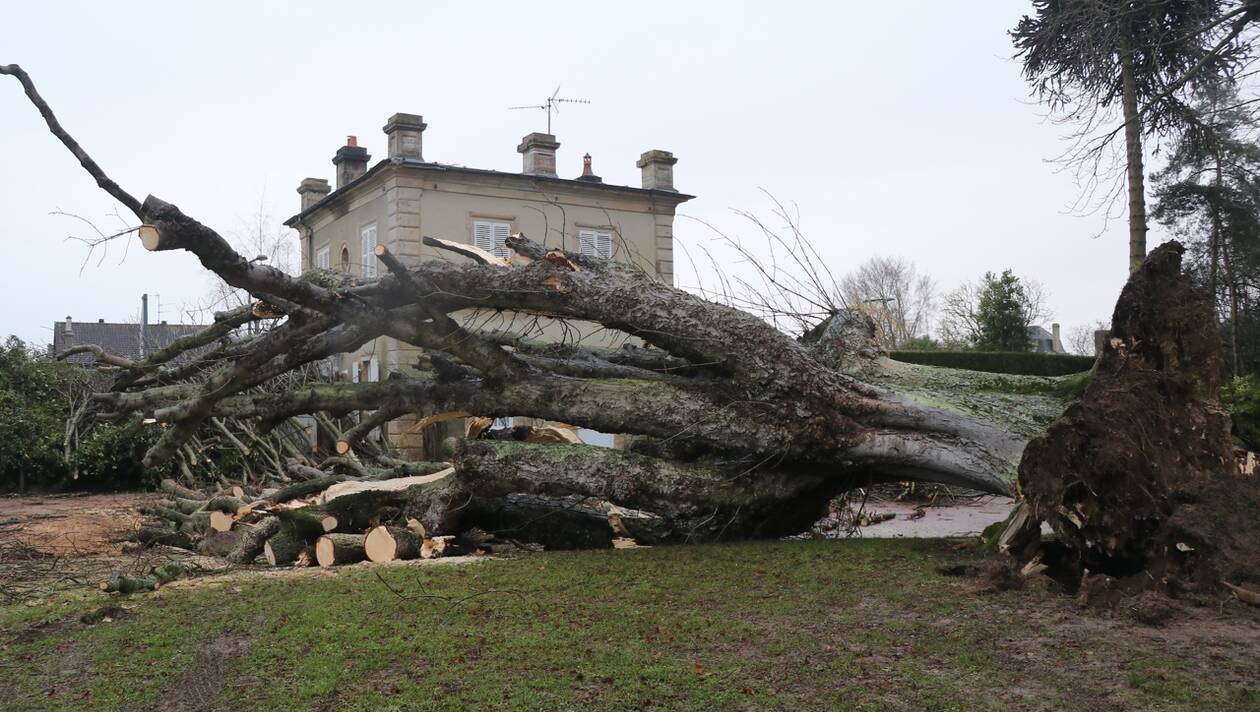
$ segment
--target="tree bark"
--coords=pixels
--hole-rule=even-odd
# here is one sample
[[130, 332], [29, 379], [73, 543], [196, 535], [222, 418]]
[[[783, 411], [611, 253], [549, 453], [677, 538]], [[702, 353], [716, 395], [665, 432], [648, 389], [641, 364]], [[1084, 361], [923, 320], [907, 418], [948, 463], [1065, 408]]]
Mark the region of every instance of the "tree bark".
[[1120, 56], [1122, 91], [1122, 109], [1124, 125], [1128, 190], [1129, 254], [1129, 271], [1134, 274], [1141, 266], [1147, 253], [1146, 238], [1148, 229], [1146, 216], [1142, 140], [1142, 125], [1138, 105], [1132, 51], [1127, 42], [1121, 48]]

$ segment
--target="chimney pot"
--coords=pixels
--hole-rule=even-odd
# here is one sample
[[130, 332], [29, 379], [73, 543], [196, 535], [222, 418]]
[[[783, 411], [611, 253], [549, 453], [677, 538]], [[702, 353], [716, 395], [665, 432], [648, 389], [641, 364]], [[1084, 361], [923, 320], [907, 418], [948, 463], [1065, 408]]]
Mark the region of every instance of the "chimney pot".
[[533, 175], [556, 176], [556, 152], [560, 145], [556, 140], [554, 135], [535, 132], [524, 137], [516, 150], [523, 155], [523, 173]]
[[577, 180], [586, 182], [601, 183], [603, 179], [593, 173], [592, 164], [592, 158], [589, 152], [583, 156], [583, 170], [582, 174]]
[[673, 166], [677, 163], [677, 159], [671, 152], [657, 149], [644, 152], [636, 164], [642, 171], [642, 188], [649, 189], [675, 191], [673, 180]]
[[104, 323], [104, 319], [103, 318], [99, 318], [98, 321], [99, 324], [103, 324]]
[[337, 167], [336, 188], [339, 190], [365, 173], [370, 156], [364, 148], [357, 145], [357, 137], [348, 135], [346, 145], [338, 149], [331, 162]]
[[422, 135], [427, 126], [420, 114], [396, 113], [390, 116], [382, 130], [387, 135], [388, 151], [389, 160], [398, 161], [409, 159], [423, 162], [422, 147]]

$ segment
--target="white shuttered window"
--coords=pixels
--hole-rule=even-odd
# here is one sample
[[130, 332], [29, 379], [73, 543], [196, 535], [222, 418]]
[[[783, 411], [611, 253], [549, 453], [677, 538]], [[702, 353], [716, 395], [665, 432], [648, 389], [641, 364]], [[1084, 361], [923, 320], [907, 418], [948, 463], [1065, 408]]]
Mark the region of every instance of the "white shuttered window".
[[473, 221], [473, 245], [489, 252], [498, 257], [505, 258], [510, 257], [510, 251], [504, 243], [510, 234], [511, 227], [510, 223], [501, 222], [483, 221]]
[[366, 278], [374, 278], [376, 275], [376, 265], [377, 259], [374, 253], [377, 242], [377, 225], [374, 223], [361, 229], [361, 254], [362, 276]]
[[330, 269], [330, 246], [325, 246], [320, 248], [319, 248], [316, 254], [316, 268], [324, 270]]
[[608, 231], [579, 229], [579, 251], [580, 255], [598, 257], [604, 259], [612, 259], [612, 234]]

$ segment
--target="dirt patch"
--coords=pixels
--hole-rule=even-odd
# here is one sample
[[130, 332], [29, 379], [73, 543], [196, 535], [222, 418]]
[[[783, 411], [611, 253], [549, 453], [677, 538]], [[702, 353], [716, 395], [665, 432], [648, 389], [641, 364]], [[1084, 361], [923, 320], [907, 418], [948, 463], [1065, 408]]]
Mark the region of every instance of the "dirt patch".
[[156, 500], [156, 495], [145, 493], [116, 493], [72, 496], [0, 497], [0, 562], [6, 551], [20, 549], [52, 556], [115, 556], [121, 554], [121, 544], [139, 525], [138, 507]]
[[192, 661], [175, 682], [159, 696], [153, 709], [159, 712], [200, 712], [214, 709], [232, 673], [232, 668], [248, 654], [252, 638], [241, 634], [223, 633], [212, 640], [198, 646]]

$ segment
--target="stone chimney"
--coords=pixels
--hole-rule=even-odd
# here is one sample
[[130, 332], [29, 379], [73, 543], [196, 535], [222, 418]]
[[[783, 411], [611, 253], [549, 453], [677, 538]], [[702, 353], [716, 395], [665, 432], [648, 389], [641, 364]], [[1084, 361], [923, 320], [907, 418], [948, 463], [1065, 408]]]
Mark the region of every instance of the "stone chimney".
[[302, 180], [296, 192], [301, 196], [301, 211], [305, 211], [328, 195], [331, 191], [330, 185], [326, 179], [312, 178], [309, 177]]
[[576, 179], [582, 181], [596, 183], [602, 183], [602, 178], [594, 174], [592, 168], [592, 156], [587, 152], [583, 157], [583, 174]]
[[556, 151], [560, 145], [555, 139], [555, 135], [535, 132], [524, 137], [516, 150], [523, 155], [523, 173], [534, 175], [556, 176]]
[[388, 151], [388, 158], [392, 160], [410, 159], [419, 161], [423, 161], [422, 150], [422, 134], [427, 126], [420, 115], [401, 113], [395, 113], [387, 121], [382, 131], [387, 135]]
[[346, 145], [338, 149], [332, 161], [337, 168], [336, 181], [336, 188], [339, 190], [365, 173], [370, 156], [364, 148], [357, 145], [357, 136], [349, 135]]
[[643, 153], [636, 164], [642, 171], [642, 188], [671, 191], [675, 191], [673, 179], [673, 167], [678, 161], [671, 152], [662, 150], [650, 150]]
[[71, 316], [67, 315], [65, 319], [64, 326], [64, 334], [68, 337], [73, 335], [73, 324]]
[[1065, 353], [1061, 340], [1061, 328], [1059, 323], [1052, 323], [1052, 353]]

